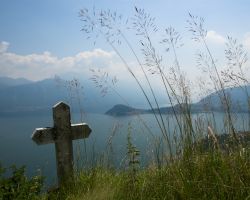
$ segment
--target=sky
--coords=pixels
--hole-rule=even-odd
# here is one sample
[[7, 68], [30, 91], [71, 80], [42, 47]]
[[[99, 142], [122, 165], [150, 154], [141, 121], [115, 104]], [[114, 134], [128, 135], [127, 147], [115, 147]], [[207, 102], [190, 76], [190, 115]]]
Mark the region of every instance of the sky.
[[[204, 24], [208, 32], [206, 39], [214, 57], [218, 62], [218, 66], [224, 67], [226, 62], [224, 54], [226, 39], [228, 35], [233, 37], [243, 44], [246, 51], [250, 53], [250, 23], [249, 25], [250, 14], [249, 10], [250, 6], [250, 0], [150, 0], [35, 0], [0, 0], [0, 76], [6, 76], [14, 78], [24, 78], [35, 81], [53, 77], [57, 75], [65, 77], [77, 75], [87, 79], [91, 76], [90, 68], [97, 68], [99, 67], [115, 76], [126, 84], [128, 80], [132, 81], [131, 77], [124, 65], [112, 48], [102, 39], [98, 39], [95, 45], [92, 38], [86, 40], [86, 35], [81, 31], [82, 23], [79, 17], [79, 11], [84, 8], [93, 9], [91, 8], [115, 11], [121, 14], [127, 18], [133, 17], [135, 10], [135, 6], [143, 9], [155, 18], [155, 22], [159, 30], [159, 34], [152, 36], [154, 41], [160, 40], [166, 28], [170, 26], [174, 27], [181, 35], [184, 45], [177, 53], [182, 69], [188, 77], [193, 81], [202, 74], [197, 67], [196, 58], [197, 51], [203, 51], [205, 48], [191, 40], [191, 34], [187, 30], [187, 25], [188, 13], [192, 13], [193, 15], [202, 17], [206, 20]], [[130, 65], [135, 71], [139, 78], [143, 73], [139, 70], [135, 60], [130, 51], [121, 45], [119, 48]], [[139, 40], [137, 36], [129, 32], [125, 32], [127, 38], [140, 56]], [[171, 66], [173, 63], [173, 57], [170, 52], [168, 55], [159, 47], [160, 51], [166, 60], [166, 66]], [[156, 42], [156, 47], [161, 46]], [[154, 82], [158, 78], [153, 78]]]

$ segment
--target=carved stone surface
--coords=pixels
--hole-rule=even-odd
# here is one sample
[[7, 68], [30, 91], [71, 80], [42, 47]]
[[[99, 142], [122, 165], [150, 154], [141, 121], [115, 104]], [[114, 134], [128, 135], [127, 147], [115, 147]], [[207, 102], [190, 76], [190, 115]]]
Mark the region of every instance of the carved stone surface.
[[65, 182], [73, 178], [73, 149], [72, 140], [86, 138], [90, 135], [91, 131], [90, 127], [85, 123], [71, 124], [70, 113], [70, 107], [63, 102], [58, 102], [53, 108], [53, 113], [54, 127], [40, 128], [35, 129], [31, 137], [34, 142], [39, 145], [47, 144], [51, 143], [55, 143], [56, 156], [57, 170], [58, 182], [59, 186]]

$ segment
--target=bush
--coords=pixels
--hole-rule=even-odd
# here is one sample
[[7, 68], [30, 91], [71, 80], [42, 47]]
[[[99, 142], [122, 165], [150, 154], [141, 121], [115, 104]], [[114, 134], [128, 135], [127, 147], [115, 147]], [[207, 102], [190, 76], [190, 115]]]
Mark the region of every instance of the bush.
[[40, 175], [34, 176], [29, 179], [25, 174], [25, 167], [23, 166], [19, 168], [18, 168], [14, 165], [10, 167], [11, 173], [12, 174], [8, 177], [7, 178], [4, 174], [7, 170], [1, 166], [0, 167], [0, 200], [21, 200], [26, 200], [41, 199], [41, 195], [40, 195], [43, 184], [44, 178]]

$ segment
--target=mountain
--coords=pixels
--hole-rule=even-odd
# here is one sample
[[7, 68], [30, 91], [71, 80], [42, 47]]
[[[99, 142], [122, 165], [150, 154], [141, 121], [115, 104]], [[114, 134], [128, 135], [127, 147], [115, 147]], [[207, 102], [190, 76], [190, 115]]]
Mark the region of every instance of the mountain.
[[[158, 111], [158, 109], [139, 109], [123, 105], [116, 105], [106, 112], [105, 114], [113, 116], [123, 116], [135, 114], [156, 113], [169, 114], [173, 114], [174, 110], [177, 113], [182, 113], [183, 111], [182, 107], [187, 107], [185, 104], [179, 105], [178, 104], [173, 107], [160, 107]], [[250, 85], [245, 88], [239, 87], [229, 88], [225, 90], [225, 94], [229, 97], [230, 101], [230, 108], [232, 112], [247, 112], [248, 110], [247, 92], [250, 96]], [[191, 112], [193, 113], [202, 112], [206, 111], [206, 105], [210, 105], [209, 110], [210, 111], [215, 111], [220, 112], [224, 111], [224, 108], [220, 98], [220, 96], [223, 96], [223, 91], [219, 91], [211, 94], [202, 99], [197, 103], [191, 104], [189, 106]]]
[[118, 104], [116, 105], [106, 112], [105, 114], [113, 116], [122, 116], [131, 115], [138, 114], [147, 113], [147, 110], [142, 109], [138, 109], [124, 105], [120, 104]]
[[0, 113], [5, 113], [26, 112], [43, 111], [49, 109], [53, 103], [59, 100], [65, 100], [64, 96], [64, 92], [59, 91], [55, 84], [53, 80], [49, 79], [43, 81], [33, 82], [29, 83], [20, 85], [12, 86], [0, 90], [0, 97], [1, 95], [0, 104]]
[[[243, 112], [247, 110], [248, 110], [248, 103], [250, 103], [250, 98], [248, 101], [247, 92], [249, 96], [250, 94], [250, 85], [249, 85], [245, 87], [236, 87], [228, 88], [224, 90], [226, 95], [230, 101], [230, 105], [231, 111], [239, 111]], [[196, 105], [199, 106], [197, 105], [204, 107], [204, 105], [210, 105], [211, 109], [214, 110], [219, 110], [219, 111], [223, 110], [223, 106], [222, 102], [220, 98], [224, 96], [223, 91], [220, 91], [212, 93], [199, 101]]]
[[[79, 80], [79, 89], [77, 92], [72, 82], [63, 80], [59, 81], [55, 79], [46, 79], [41, 81], [33, 82], [23, 79], [13, 79], [5, 77], [0, 77], [0, 86], [3, 86], [0, 90], [0, 115], [18, 114], [22, 115], [31, 113], [35, 114], [48, 113], [51, 109], [53, 105], [60, 101], [64, 101], [70, 104], [73, 111], [78, 113], [81, 109], [85, 112], [100, 113], [104, 113], [110, 108], [117, 104], [120, 104], [107, 112], [107, 114], [116, 116], [129, 115], [137, 113], [151, 113], [154, 111], [147, 109], [140, 109], [147, 106], [147, 102], [141, 93], [137, 90], [135, 86], [131, 87], [127, 82], [127, 87], [123, 86], [116, 86], [121, 90], [117, 91], [134, 107], [123, 106], [124, 100], [117, 95], [114, 91], [110, 90], [105, 97], [102, 96], [99, 89], [89, 80]], [[241, 107], [241, 111], [247, 111], [247, 106], [246, 95], [240, 86], [234, 88], [226, 89], [226, 93], [230, 95], [235, 110], [240, 110], [239, 106]], [[221, 111], [222, 109], [222, 105], [218, 96], [218, 93], [213, 93], [202, 99], [197, 103], [190, 105], [192, 112], [198, 112], [204, 110], [204, 106], [208, 101], [213, 106], [212, 110]], [[163, 113], [172, 113], [173, 109], [170, 107], [163, 107], [159, 110]], [[179, 113], [181, 109], [176, 105], [174, 110]], [[248, 86], [247, 90], [250, 94], [250, 86]], [[162, 98], [161, 103], [164, 102], [164, 98]], [[159, 112], [156, 109], [155, 112]]]
[[[64, 101], [70, 104], [73, 111], [76, 112], [80, 111], [79, 102], [82, 110], [86, 112], [97, 112], [101, 113], [105, 111], [110, 106], [114, 105], [114, 102], [109, 102], [99, 94], [99, 91], [94, 88], [91, 84], [83, 84], [83, 91], [79, 88], [79, 95], [77, 95], [77, 92], [70, 82], [62, 82], [58, 83], [55, 79], [46, 79], [44, 80], [21, 85], [7, 87], [0, 90], [0, 115], [7, 114], [21, 114], [36, 113], [34, 114], [42, 113], [50, 111], [53, 105], [60, 101]], [[114, 99], [117, 103], [118, 100], [115, 97]]]
[[[47, 79], [40, 81], [35, 82], [25, 81], [21, 81], [17, 85], [17, 80], [8, 78], [4, 78], [1, 80], [6, 80], [8, 87], [7, 86], [0, 89], [0, 115], [14, 115], [18, 114], [21, 115], [33, 113], [33, 114], [48, 113], [48, 111], [51, 111], [52, 106], [59, 101], [64, 101], [71, 104], [71, 108], [75, 113], [80, 111], [79, 103], [84, 112], [103, 113], [109, 108], [116, 104], [120, 104], [124, 102], [117, 94], [111, 90], [109, 90], [106, 96], [102, 96], [99, 89], [89, 80], [79, 80], [79, 89], [77, 92], [73, 82], [62, 80], [58, 81], [57, 79]], [[135, 93], [136, 89], [133, 90], [129, 89], [122, 88], [120, 92], [125, 96], [127, 101], [134, 105], [139, 105], [139, 101], [143, 106], [145, 101], [142, 95]]]
[[[176, 105], [173, 107], [162, 107], [158, 109], [141, 109], [135, 108], [128, 106], [120, 104], [113, 106], [110, 110], [106, 111], [105, 114], [113, 116], [124, 116], [138, 114], [151, 114], [156, 113], [157, 115], [160, 111], [161, 114], [173, 114], [175, 110], [176, 113], [182, 113], [183, 111], [182, 107], [186, 105]], [[195, 112], [199, 112], [202, 110], [199, 108], [194, 106], [194, 104], [190, 105], [191, 108], [193, 113]]]
[[0, 89], [3, 89], [8, 87], [22, 85], [32, 83], [32, 81], [22, 78], [17, 78], [17, 79], [6, 77], [0, 77]]

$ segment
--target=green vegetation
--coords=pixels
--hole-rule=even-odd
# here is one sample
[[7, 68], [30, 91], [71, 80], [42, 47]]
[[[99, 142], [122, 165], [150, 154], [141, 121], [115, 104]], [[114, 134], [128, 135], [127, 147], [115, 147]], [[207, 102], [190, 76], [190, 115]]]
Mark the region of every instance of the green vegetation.
[[[178, 59], [178, 48], [181, 48], [180, 35], [172, 26], [165, 29], [165, 36], [160, 43], [167, 46], [167, 53], [173, 52], [174, 64], [168, 68], [163, 63], [164, 56], [158, 53], [150, 36], [158, 31], [153, 18], [142, 9], [135, 8], [135, 14], [132, 19], [132, 26], [129, 30], [134, 30], [138, 37], [142, 58], [136, 52], [120, 27], [124, 25], [121, 16], [110, 11], [91, 11], [84, 8], [80, 13], [83, 24], [83, 31], [91, 37], [102, 35], [121, 59], [147, 101], [161, 134], [157, 135], [147, 126], [145, 135], [154, 144], [152, 150], [152, 159], [147, 166], [141, 166], [140, 157], [142, 153], [133, 143], [131, 126], [128, 130], [126, 164], [125, 169], [119, 170], [106, 165], [101, 162], [89, 169], [78, 170], [75, 174], [75, 182], [57, 190], [51, 191], [47, 194], [39, 194], [40, 189], [32, 193], [34, 198], [78, 200], [77, 199], [182, 199], [250, 199], [250, 150], [249, 143], [239, 139], [238, 131], [234, 123], [235, 117], [231, 109], [231, 102], [226, 90], [231, 84], [240, 86], [246, 93], [249, 116], [250, 99], [246, 88], [249, 83], [244, 75], [244, 65], [247, 59], [243, 47], [230, 37], [228, 39], [226, 54], [228, 69], [220, 72], [206, 41], [207, 32], [203, 26], [204, 20], [189, 14], [188, 27], [194, 40], [204, 45], [206, 52], [197, 53], [197, 63], [207, 70], [209, 84], [213, 86], [212, 90], [218, 94], [224, 113], [224, 128], [223, 132], [227, 134], [226, 140], [221, 141], [221, 130], [217, 130], [215, 114], [210, 108], [209, 99], [203, 105], [205, 111], [210, 111], [210, 117], [200, 118], [192, 117], [190, 105], [192, 104], [190, 84], [181, 69], [181, 65]], [[156, 76], [162, 81], [162, 85], [170, 102], [174, 122], [170, 128], [170, 121], [161, 111], [155, 92], [150, 80], [152, 74]], [[143, 73], [146, 85], [142, 83], [118, 48], [122, 41], [131, 52]], [[114, 89], [113, 85], [109, 83], [107, 73], [104, 73], [104, 77], [95, 76], [93, 80], [97, 83], [102, 92], [106, 93], [108, 88]], [[25, 181], [25, 195], [30, 193], [30, 181]], [[250, 131], [250, 117], [249, 122], [245, 128], [245, 132]], [[137, 120], [146, 126], [140, 115]], [[208, 84], [204, 83], [201, 88], [203, 92]], [[112, 137], [108, 144], [112, 146]], [[231, 72], [233, 67], [237, 73]], [[17, 181], [22, 183], [23, 178]], [[170, 71], [164, 71], [166, 67]], [[111, 155], [107, 153], [107, 157]]]
[[25, 174], [25, 167], [23, 167], [17, 168], [16, 166], [12, 166], [9, 170], [11, 171], [11, 173], [10, 177], [5, 177], [4, 174], [6, 171], [6, 169], [0, 166], [0, 200], [30, 200], [36, 200], [41, 199], [40, 193], [43, 185], [43, 177], [39, 175], [33, 177], [29, 179]]
[[141, 170], [132, 178], [129, 171], [118, 172], [118, 171], [99, 168], [92, 169], [88, 171], [80, 173], [77, 177], [75, 184], [70, 188], [62, 191], [65, 199], [70, 199], [74, 200], [81, 199], [246, 199], [250, 198], [250, 171], [249, 167], [250, 161], [249, 157], [250, 149], [229, 154], [223, 154], [217, 151], [203, 153], [195, 151], [180, 159], [176, 159], [170, 164], [159, 169], [154, 166], [150, 166], [145, 169]]
[[[11, 199], [65, 199], [69, 200], [92, 199], [145, 199], [250, 199], [250, 148], [240, 148], [228, 154], [224, 153], [218, 149], [214, 149], [210, 151], [203, 152], [197, 149], [192, 149], [192, 151], [186, 152], [182, 158], [175, 159], [168, 165], [158, 168], [152, 165], [144, 169], [140, 169], [135, 173], [131, 172], [131, 167], [124, 171], [119, 171], [112, 169], [106, 169], [98, 167], [85, 171], [79, 172], [76, 176], [74, 184], [47, 194], [39, 194], [41, 187], [40, 179], [35, 177], [28, 181], [23, 175], [23, 171], [15, 172], [14, 178], [6, 180], [1, 188], [0, 200]], [[1, 184], [3, 183], [3, 179], [1, 179]], [[15, 180], [15, 183], [9, 180]]]

